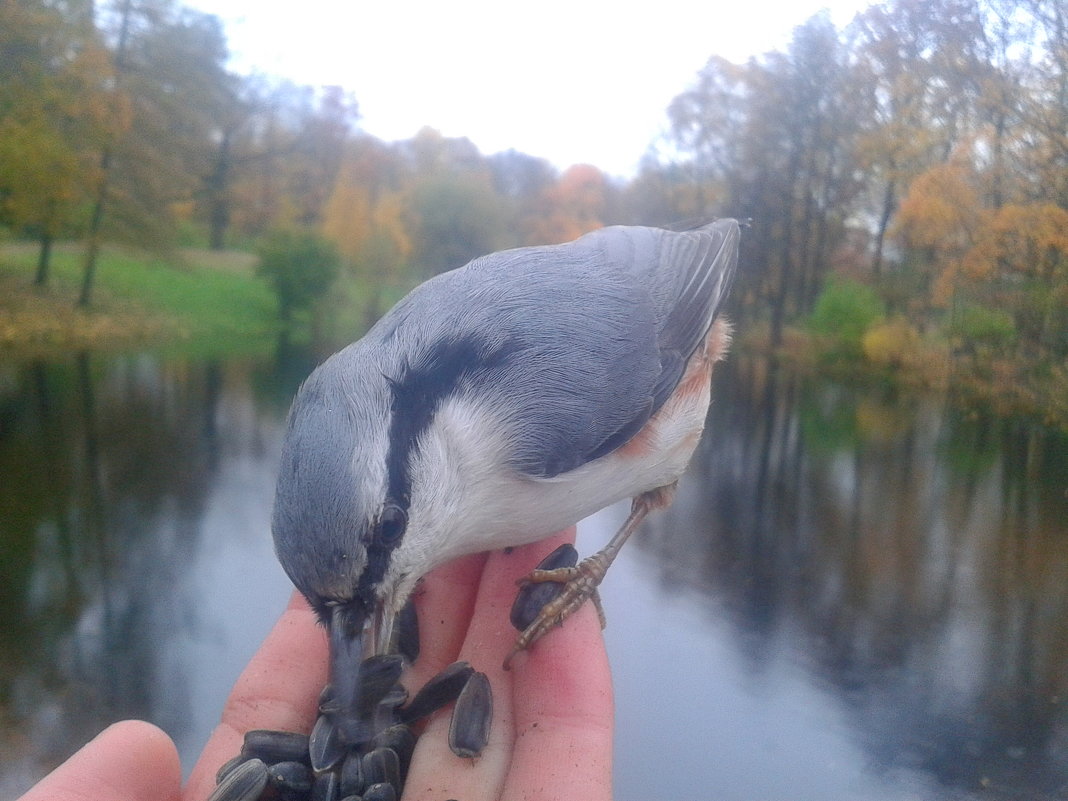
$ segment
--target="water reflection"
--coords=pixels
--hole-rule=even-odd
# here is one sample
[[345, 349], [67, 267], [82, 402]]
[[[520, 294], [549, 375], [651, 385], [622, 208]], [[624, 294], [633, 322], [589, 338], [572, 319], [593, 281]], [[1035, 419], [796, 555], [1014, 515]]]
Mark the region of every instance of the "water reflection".
[[[5, 554], [0, 594], [1, 713], [5, 720], [0, 748], [5, 787], [21, 788], [113, 720], [142, 716], [164, 725], [181, 744], [190, 734], [201, 740], [205, 729], [196, 697], [205, 682], [215, 686], [209, 729], [234, 674], [210, 647], [214, 632], [235, 620], [248, 621], [253, 639], [261, 637], [285, 598], [286, 586], [264, 536], [281, 414], [270, 410], [264, 414], [250, 392], [254, 372], [248, 366], [161, 360], [149, 355], [100, 360], [81, 354], [64, 363], [7, 365], [2, 372], [3, 401], [0, 414], [0, 536]], [[236, 545], [247, 550], [220, 561], [212, 554]], [[219, 598], [239, 596], [220, 616]], [[210, 583], [202, 580], [211, 567], [222, 567]]]
[[721, 607], [753, 675], [759, 675], [773, 659], [771, 651], [785, 647], [810, 675], [830, 690], [876, 772], [921, 771], [949, 790], [984, 791], [984, 796], [1037, 798], [1061, 793], [1068, 784], [1068, 747], [1063, 683], [1068, 661], [1068, 525], [1068, 441], [1063, 434], [946, 410], [939, 404], [886, 391], [850, 392], [831, 385], [806, 386], [757, 362], [737, 362], [719, 384], [707, 435], [697, 459], [696, 481], [685, 484], [678, 504], [651, 525], [640, 546], [653, 556], [663, 586], [685, 585]]
[[[949, 410], [938, 400], [806, 381], [762, 362], [735, 359], [720, 371], [707, 435], [672, 509], [652, 517], [609, 575], [604, 591], [617, 693], [617, 789], [619, 797], [781, 799], [1041, 798], [1061, 795], [1068, 783], [1064, 688], [1068, 590], [1068, 441], [1063, 433]], [[290, 587], [272, 555], [267, 523], [282, 421], [296, 384], [313, 366], [307, 355], [285, 346], [269, 360], [220, 363], [142, 355], [103, 359], [82, 355], [57, 364], [0, 364], [0, 716], [0, 796], [12, 797], [112, 720], [133, 716], [154, 720], [174, 735], [187, 762], [199, 751], [238, 672], [284, 605]], [[615, 507], [583, 527], [587, 553], [620, 522], [626, 510]]]

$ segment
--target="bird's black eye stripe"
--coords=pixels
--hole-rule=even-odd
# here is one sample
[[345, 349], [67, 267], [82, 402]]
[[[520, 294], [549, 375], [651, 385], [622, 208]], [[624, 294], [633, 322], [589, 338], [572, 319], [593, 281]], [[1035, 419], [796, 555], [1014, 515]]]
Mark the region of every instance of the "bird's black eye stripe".
[[407, 510], [412, 492], [411, 457], [421, 436], [429, 428], [441, 404], [453, 393], [464, 378], [481, 371], [492, 371], [515, 353], [518, 345], [510, 340], [489, 347], [476, 337], [442, 338], [412, 360], [406, 360], [398, 375], [387, 380], [392, 393], [389, 432], [389, 448], [387, 456], [387, 496]]
[[397, 544], [405, 532], [408, 520], [406, 512], [396, 504], [387, 504], [382, 511], [376, 533], [376, 538], [380, 546], [391, 547]]
[[406, 511], [394, 502], [387, 502], [374, 525], [365, 532], [363, 539], [367, 546], [367, 564], [359, 580], [356, 594], [365, 600], [365, 603], [372, 604], [377, 587], [388, 569], [393, 550], [400, 542], [406, 529], [408, 518]]

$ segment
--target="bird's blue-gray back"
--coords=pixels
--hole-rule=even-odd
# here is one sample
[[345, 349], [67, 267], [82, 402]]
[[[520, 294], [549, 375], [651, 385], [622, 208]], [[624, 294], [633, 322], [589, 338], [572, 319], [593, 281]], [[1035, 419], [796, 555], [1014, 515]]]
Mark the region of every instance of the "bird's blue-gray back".
[[[476, 385], [480, 400], [492, 408], [510, 409], [515, 445], [511, 461], [514, 468], [533, 476], [551, 477], [605, 454], [629, 440], [668, 397], [682, 375], [686, 360], [703, 339], [729, 289], [730, 277], [717, 255], [738, 232], [731, 220], [698, 231], [679, 233], [640, 228], [608, 228], [566, 245], [520, 249], [493, 254], [425, 283], [385, 316], [368, 335], [364, 344], [394, 355], [383, 366], [396, 395], [407, 392], [421, 414], [433, 412], [434, 396], [461, 395]], [[494, 404], [493, 395], [508, 402]], [[523, 272], [524, 281], [510, 280]]]

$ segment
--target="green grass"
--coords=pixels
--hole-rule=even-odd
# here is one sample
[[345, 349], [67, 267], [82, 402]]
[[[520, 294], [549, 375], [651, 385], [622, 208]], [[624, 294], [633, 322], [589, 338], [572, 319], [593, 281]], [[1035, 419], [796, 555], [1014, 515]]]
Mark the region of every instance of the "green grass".
[[91, 308], [86, 311], [74, 309], [82, 275], [83, 249], [76, 245], [56, 247], [48, 288], [41, 289], [31, 286], [37, 249], [29, 244], [0, 245], [0, 348], [22, 350], [87, 347], [98, 348], [125, 348], [147, 344], [216, 351], [262, 347], [277, 331], [276, 301], [268, 286], [254, 274], [255, 257], [246, 253], [187, 250], [170, 259], [116, 247], [105, 247], [98, 263], [97, 278]]

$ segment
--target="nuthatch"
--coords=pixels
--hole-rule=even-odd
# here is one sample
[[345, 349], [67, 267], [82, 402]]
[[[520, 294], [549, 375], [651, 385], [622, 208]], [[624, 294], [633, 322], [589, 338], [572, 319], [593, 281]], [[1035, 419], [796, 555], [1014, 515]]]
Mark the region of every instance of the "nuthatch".
[[361, 657], [389, 649], [394, 620], [422, 576], [435, 567], [462, 555], [536, 541], [626, 497], [634, 499], [631, 516], [603, 552], [556, 576], [533, 575], [533, 580], [567, 580], [563, 593], [518, 640], [521, 649], [592, 595], [617, 551], [648, 510], [667, 503], [700, 438], [709, 403], [711, 366], [725, 354], [730, 336], [728, 323], [717, 316], [734, 280], [740, 234], [737, 221], [725, 219], [682, 233], [646, 227], [609, 227], [563, 245], [521, 248], [492, 254], [425, 282], [400, 301], [360, 340], [330, 357], [307, 378], [292, 404], [285, 435], [272, 523], [277, 554], [286, 572], [329, 630], [334, 698], [341, 710], [355, 710]]

